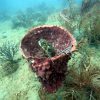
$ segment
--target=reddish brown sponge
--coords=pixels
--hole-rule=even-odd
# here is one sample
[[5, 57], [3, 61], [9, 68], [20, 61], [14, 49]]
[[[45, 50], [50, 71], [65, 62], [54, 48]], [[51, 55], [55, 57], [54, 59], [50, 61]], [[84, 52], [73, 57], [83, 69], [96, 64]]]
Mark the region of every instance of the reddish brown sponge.
[[[56, 91], [62, 84], [63, 80], [64, 81], [67, 70], [67, 63], [70, 58], [72, 52], [75, 51], [76, 41], [70, 33], [66, 30], [60, 27], [54, 26], [40, 26], [42, 27], [38, 27], [34, 28], [28, 32], [28, 34], [22, 39], [21, 44], [21, 50], [23, 55], [30, 63], [30, 65], [33, 71], [36, 72], [37, 75], [45, 90], [51, 93]], [[38, 41], [42, 38], [46, 40], [50, 43], [51, 43], [54, 48], [56, 53], [54, 57], [49, 58], [44, 56], [43, 52], [44, 52], [42, 48], [38, 45]], [[59, 52], [64, 50], [65, 52], [60, 54]], [[69, 49], [66, 49], [67, 48]]]

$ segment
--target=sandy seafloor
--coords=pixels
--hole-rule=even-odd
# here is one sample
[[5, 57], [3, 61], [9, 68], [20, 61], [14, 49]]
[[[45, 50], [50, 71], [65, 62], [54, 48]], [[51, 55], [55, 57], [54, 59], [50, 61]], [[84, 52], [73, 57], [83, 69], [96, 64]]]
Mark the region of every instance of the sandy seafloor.
[[[18, 55], [17, 53], [16, 57], [21, 58], [19, 62], [19, 67], [17, 71], [8, 77], [9, 76], [2, 77], [3, 71], [2, 73], [2, 68], [0, 65], [0, 100], [40, 100], [38, 93], [38, 91], [41, 86], [36, 77], [35, 72], [34, 74], [28, 66], [28, 64], [26, 60], [22, 58], [22, 56], [19, 48]], [[21, 42], [21, 40], [23, 37], [27, 32], [30, 28], [22, 28], [12, 29], [12, 24], [10, 20], [6, 20], [8, 21], [0, 22], [0, 45], [4, 42], [8, 41], [6, 40], [11, 40], [15, 42]], [[93, 55], [91, 55], [91, 61], [94, 66], [99, 66], [100, 68], [100, 53], [99, 49], [91, 48], [95, 50], [94, 51]], [[48, 25], [48, 24], [53, 25], [59, 25], [60, 27], [60, 23], [56, 20], [58, 19], [52, 15], [47, 19], [49, 20], [45, 23]], [[98, 85], [99, 87], [100, 85], [100, 80], [96, 80], [96, 78], [93, 79], [94, 84]], [[79, 55], [79, 54], [77, 54], [78, 56], [76, 58], [77, 60]], [[98, 76], [96, 77], [100, 77], [100, 75]]]

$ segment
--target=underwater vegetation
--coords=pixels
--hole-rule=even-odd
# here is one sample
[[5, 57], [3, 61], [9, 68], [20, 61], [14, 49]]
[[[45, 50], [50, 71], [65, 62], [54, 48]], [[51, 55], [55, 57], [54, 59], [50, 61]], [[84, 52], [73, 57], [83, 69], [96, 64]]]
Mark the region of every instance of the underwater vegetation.
[[[79, 34], [77, 38], [76, 36], [77, 40], [80, 40], [82, 38], [87, 38], [88, 40], [88, 42], [91, 46], [91, 44], [94, 45], [99, 45], [100, 43], [100, 27], [99, 29], [100, 23], [100, 9], [99, 11], [100, 2], [96, 0], [86, 0], [86, 1], [90, 1], [89, 2], [85, 3], [85, 0], [84, 0], [82, 1], [84, 2], [81, 7], [79, 6], [73, 6], [73, 10], [72, 7], [70, 6], [74, 5], [73, 2], [70, 2], [69, 4], [69, 8], [64, 9], [61, 13], [60, 11], [59, 18], [58, 20], [61, 22], [62, 26], [66, 27], [67, 28], [71, 31], [71, 33], [75, 34], [74, 36], [78, 34]], [[89, 3], [88, 6], [88, 8], [86, 7], [85, 6], [87, 6], [87, 3]], [[72, 17], [70, 16], [75, 15]], [[70, 10], [71, 8], [72, 10]], [[83, 12], [82, 10], [83, 8]], [[83, 6], [84, 4], [84, 7]], [[75, 33], [76, 32], [78, 33]]]
[[80, 17], [80, 6], [75, 4], [74, 0], [66, 0], [66, 1], [68, 5], [68, 7], [62, 10], [59, 14], [59, 18], [58, 19], [60, 22], [62, 26], [63, 26], [69, 30], [70, 30], [71, 33], [73, 33], [73, 31], [77, 29], [79, 27]]
[[81, 9], [79, 10], [81, 10], [81, 14], [83, 14], [89, 11], [95, 4], [100, 3], [100, 1], [98, 0], [83, 0], [82, 3]]
[[85, 13], [81, 20], [80, 25], [80, 31], [82, 29], [83, 30], [85, 34], [84, 33], [86, 39], [87, 38], [88, 39], [88, 43], [91, 45], [99, 45], [100, 43], [100, 27], [99, 29], [100, 25], [100, 14], [99, 16], [100, 11], [98, 7], [99, 5], [100, 7], [100, 4], [95, 4], [94, 7], [91, 8], [89, 12]]
[[5, 11], [0, 11], [0, 22], [6, 21], [7, 20], [11, 18], [9, 14]]
[[26, 9], [25, 11], [21, 11], [17, 12], [15, 16], [13, 16], [12, 21], [12, 28], [23, 27], [32, 27], [45, 24], [46, 20], [47, 22], [48, 16], [50, 16], [51, 13], [50, 8], [49, 8], [43, 3], [38, 6], [39, 7], [33, 8], [31, 7]]
[[80, 48], [79, 46], [79, 51], [78, 51], [81, 55], [79, 56], [80, 60], [79, 61], [74, 59], [76, 58], [74, 54], [74, 57], [71, 59], [73, 59], [71, 63], [70, 62], [68, 69], [69, 67], [68, 73], [66, 77], [65, 85], [66, 89], [66, 91], [65, 89], [66, 93], [65, 95], [67, 99], [70, 98], [69, 100], [99, 100], [100, 98], [100, 86], [93, 85], [93, 83], [92, 79], [95, 77], [97, 76], [95, 75], [100, 75], [100, 70], [99, 66], [96, 66], [92, 65], [91, 58], [91, 56], [93, 52], [93, 49], [92, 51], [90, 47], [89, 49], [89, 45], [87, 41], [86, 39], [83, 44], [81, 44]]
[[18, 59], [16, 59], [14, 58], [18, 50], [18, 44], [16, 44], [10, 41], [6, 41], [8, 42], [3, 43], [1, 47], [0, 48], [0, 61], [2, 68], [4, 71], [5, 75], [8, 75], [16, 71], [18, 67]]

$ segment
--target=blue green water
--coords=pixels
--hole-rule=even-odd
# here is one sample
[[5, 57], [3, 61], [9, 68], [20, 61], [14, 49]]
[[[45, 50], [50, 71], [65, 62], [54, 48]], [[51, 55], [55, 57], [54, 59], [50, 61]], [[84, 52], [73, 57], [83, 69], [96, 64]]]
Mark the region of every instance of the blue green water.
[[[45, 4], [48, 8], [49, 6], [51, 10], [56, 10], [54, 9], [60, 10], [65, 7], [66, 7], [67, 3], [65, 2], [68, 0], [0, 0], [0, 11], [5, 11], [10, 12], [8, 11], [14, 12], [18, 10], [24, 10], [29, 7], [33, 7], [35, 10], [36, 7], [40, 7], [41, 8], [45, 6]], [[77, 3], [81, 3], [81, 0], [73, 0]]]
[[[0, 0], [0, 100], [42, 100], [40, 99], [43, 95], [43, 98], [47, 97], [47, 99], [41, 99], [44, 100], [100, 100], [100, 13], [100, 0]], [[36, 75], [29, 67], [29, 65], [25, 58], [24, 60], [23, 58], [23, 54], [21, 50], [20, 49], [20, 45], [23, 38], [28, 32], [31, 29], [37, 27], [44, 26], [42, 25], [46, 25], [50, 26], [52, 25], [65, 28], [66, 29], [71, 33], [76, 40], [76, 46], [77, 50], [74, 52], [72, 52], [72, 56], [68, 63], [68, 75], [66, 75], [66, 79], [64, 82], [65, 87], [60, 88], [56, 93], [48, 94], [42, 93], [43, 91], [42, 90], [39, 96], [39, 91], [42, 86], [38, 79]]]

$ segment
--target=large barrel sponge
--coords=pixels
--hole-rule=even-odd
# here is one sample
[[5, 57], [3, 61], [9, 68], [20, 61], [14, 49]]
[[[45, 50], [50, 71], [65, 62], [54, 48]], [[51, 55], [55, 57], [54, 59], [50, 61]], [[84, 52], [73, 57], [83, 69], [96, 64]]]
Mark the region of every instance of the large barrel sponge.
[[[21, 42], [21, 50], [24, 57], [28, 60], [33, 71], [36, 72], [37, 75], [39, 79], [42, 84], [44, 89], [49, 92], [54, 92], [61, 86], [63, 81], [64, 81], [67, 70], [67, 63], [71, 56], [71, 54], [76, 48], [76, 41], [73, 37], [68, 31], [61, 27], [55, 26], [39, 26], [41, 27], [36, 27], [30, 30], [29, 31], [24, 37]], [[55, 50], [55, 56], [51, 57], [47, 57], [43, 55], [43, 49], [39, 46], [38, 41], [42, 38], [46, 40], [50, 43], [51, 43], [53, 47]]]

